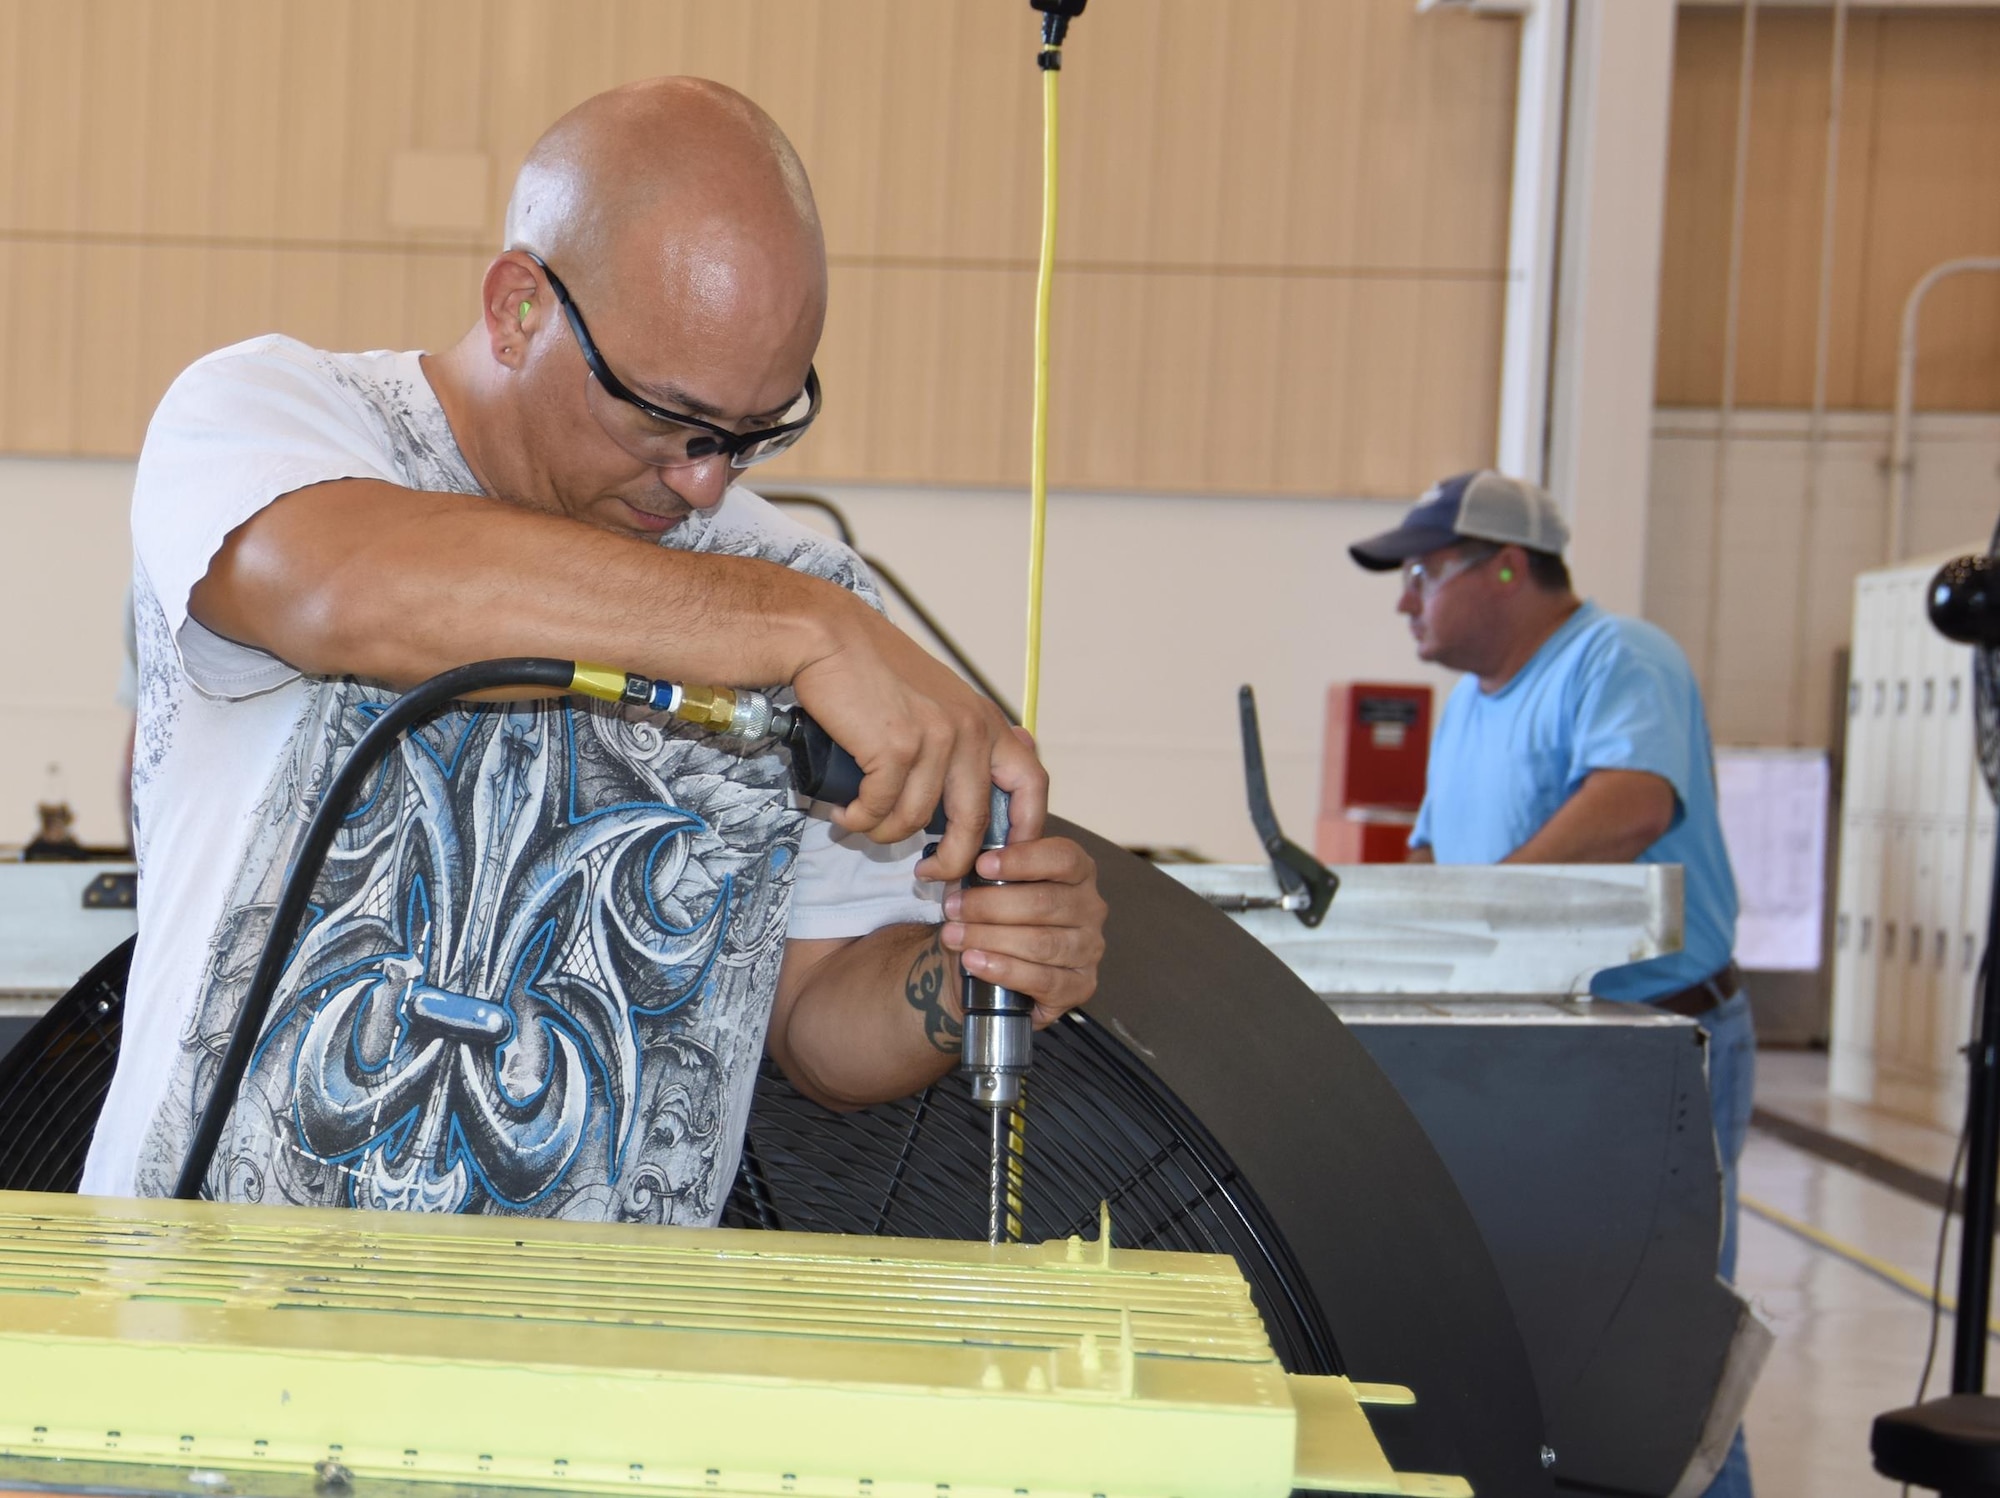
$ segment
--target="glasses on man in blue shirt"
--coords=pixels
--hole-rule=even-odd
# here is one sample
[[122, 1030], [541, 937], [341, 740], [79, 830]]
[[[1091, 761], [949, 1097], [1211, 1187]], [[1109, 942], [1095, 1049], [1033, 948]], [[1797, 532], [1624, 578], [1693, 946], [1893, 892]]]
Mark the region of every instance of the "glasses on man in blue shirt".
[[1475, 551], [1462, 552], [1433, 569], [1420, 559], [1413, 559], [1404, 563], [1402, 570], [1402, 585], [1405, 591], [1416, 590], [1420, 599], [1427, 601], [1453, 579], [1491, 560], [1500, 553], [1498, 547], [1483, 547]]

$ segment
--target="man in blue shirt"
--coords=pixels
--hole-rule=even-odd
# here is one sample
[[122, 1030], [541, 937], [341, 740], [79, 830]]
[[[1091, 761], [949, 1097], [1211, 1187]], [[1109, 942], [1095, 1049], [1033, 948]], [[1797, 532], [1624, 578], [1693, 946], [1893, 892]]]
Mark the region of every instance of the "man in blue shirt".
[[[1421, 498], [1396, 529], [1349, 548], [1362, 568], [1403, 573], [1398, 611], [1407, 617], [1420, 659], [1464, 672], [1446, 703], [1431, 751], [1427, 793], [1411, 838], [1412, 860], [1459, 864], [1632, 862], [1679, 863], [1685, 870], [1685, 947], [1678, 953], [1603, 971], [1591, 983], [1600, 999], [1645, 1003], [1695, 1018], [1708, 1034], [1710, 1098], [1724, 1189], [1724, 1231], [1718, 1271], [1733, 1280], [1737, 1237], [1736, 1171], [1751, 1113], [1755, 1044], [1747, 995], [1732, 955], [1739, 903], [1719, 821], [1711, 739], [1700, 693], [1683, 652], [1665, 633], [1644, 621], [1616, 616], [1576, 597], [1562, 553], [1569, 529], [1548, 492], [1489, 470], [1445, 479]], [[1740, 1434], [1710, 1494], [1749, 1494], [1748, 1467]]]

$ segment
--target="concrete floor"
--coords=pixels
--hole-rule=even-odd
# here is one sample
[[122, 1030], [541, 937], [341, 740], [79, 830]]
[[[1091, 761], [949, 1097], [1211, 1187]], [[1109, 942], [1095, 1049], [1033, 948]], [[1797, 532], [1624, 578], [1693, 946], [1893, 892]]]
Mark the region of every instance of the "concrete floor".
[[[1873, 1415], [1913, 1401], [1924, 1361], [1931, 1314], [1926, 1300], [1858, 1260], [1869, 1260], [1927, 1286], [1933, 1281], [1940, 1227], [1938, 1209], [1784, 1141], [1765, 1129], [1753, 1129], [1740, 1170], [1744, 1201], [1738, 1285], [1774, 1326], [1778, 1340], [1751, 1400], [1746, 1428], [1759, 1498], [1839, 1498], [1900, 1493], [1902, 1489], [1873, 1473], [1867, 1449]], [[1759, 1055], [1758, 1106], [1942, 1179], [1948, 1174], [1956, 1141], [1951, 1134], [1825, 1097], [1825, 1055], [1768, 1051]], [[1949, 1383], [1952, 1318], [1940, 1318], [1938, 1353], [1929, 1392], [1941, 1394]], [[1944, 1285], [1948, 1296], [1955, 1289], [1956, 1218], [1947, 1239]], [[1830, 1236], [1837, 1244], [1818, 1243], [1773, 1219], [1778, 1214]]]

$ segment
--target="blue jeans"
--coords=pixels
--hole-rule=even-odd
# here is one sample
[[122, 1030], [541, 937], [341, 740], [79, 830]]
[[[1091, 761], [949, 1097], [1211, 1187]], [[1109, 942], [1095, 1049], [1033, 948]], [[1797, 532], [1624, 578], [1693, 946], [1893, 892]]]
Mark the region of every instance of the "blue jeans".
[[[1708, 1074], [1711, 1110], [1723, 1188], [1723, 1229], [1717, 1269], [1723, 1279], [1734, 1282], [1738, 1239], [1738, 1199], [1737, 1166], [1746, 1140], [1754, 1099], [1755, 1037], [1748, 995], [1741, 989], [1726, 1002], [1698, 1019], [1708, 1038]], [[1703, 1498], [1752, 1498], [1751, 1476], [1743, 1432], [1739, 1427], [1727, 1457]]]
[[1755, 1037], [1748, 994], [1740, 990], [1726, 1002], [1698, 1019], [1708, 1036], [1707, 1059], [1711, 1114], [1723, 1184], [1723, 1229], [1718, 1264], [1720, 1277], [1734, 1283], [1737, 1254], [1738, 1204], [1737, 1167], [1746, 1141], [1754, 1100]]

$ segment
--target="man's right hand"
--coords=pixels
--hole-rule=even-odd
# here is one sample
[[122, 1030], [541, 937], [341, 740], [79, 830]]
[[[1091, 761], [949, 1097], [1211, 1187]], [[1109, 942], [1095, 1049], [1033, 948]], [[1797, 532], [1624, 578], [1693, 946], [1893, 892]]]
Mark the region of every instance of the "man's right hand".
[[924, 828], [942, 799], [949, 825], [935, 855], [921, 867], [922, 877], [945, 880], [963, 879], [978, 853], [989, 815], [989, 788], [996, 785], [1010, 794], [1010, 840], [1023, 842], [1040, 837], [1046, 815], [1048, 778], [1030, 740], [1013, 729], [999, 709], [887, 620], [865, 607], [836, 624], [836, 646], [798, 671], [792, 680], [801, 704], [860, 765], [865, 776], [855, 802], [835, 814], [838, 824], [881, 843], [899, 841]]

